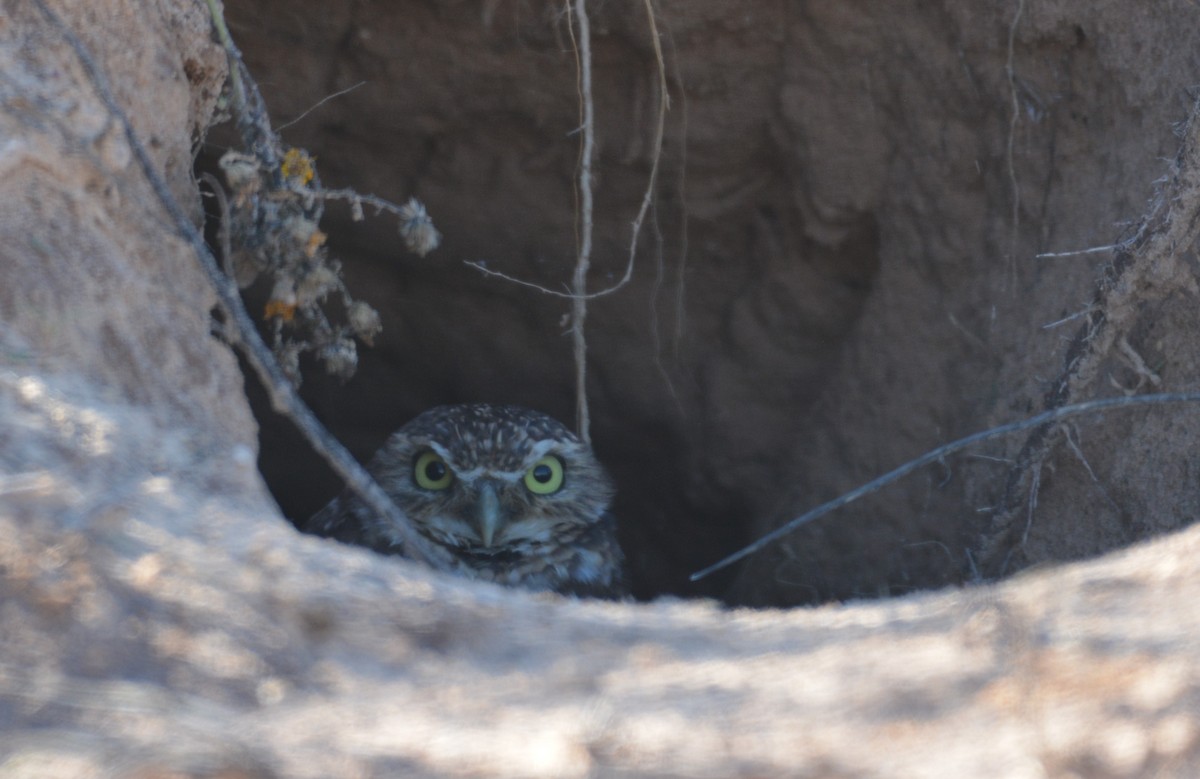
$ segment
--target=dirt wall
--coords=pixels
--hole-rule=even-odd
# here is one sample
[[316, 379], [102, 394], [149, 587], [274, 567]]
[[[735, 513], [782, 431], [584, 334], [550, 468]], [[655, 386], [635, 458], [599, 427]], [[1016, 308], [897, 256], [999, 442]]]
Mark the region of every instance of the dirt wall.
[[[621, 522], [640, 594], [718, 592], [736, 603], [785, 605], [919, 590], [1107, 553], [958, 588], [803, 609], [729, 609], [714, 602], [597, 603], [491, 588], [297, 533], [271, 502], [296, 515], [322, 500], [320, 471], [262, 414], [262, 476], [255, 466], [257, 424], [229, 346], [213, 330], [213, 294], [132, 157], [128, 138], [97, 97], [97, 77], [106, 81], [175, 198], [200, 219], [190, 155], [217, 154], [224, 58], [211, 39], [206, 5], [112, 0], [89, 4], [5, 0], [0, 7], [0, 638], [0, 775], [49, 777], [602, 776], [1194, 776], [1199, 765], [1197, 529], [1174, 530], [1194, 517], [1193, 413], [1183, 406], [1113, 415], [990, 445], [814, 526], [694, 591], [685, 573], [794, 513], [950, 437], [1055, 404], [1097, 395], [1195, 386], [1193, 279], [1200, 170], [1200, 128], [1189, 117], [1197, 9], [1161, 4], [1130, 19], [1121, 3], [909, 4], [659, 4], [673, 97], [658, 208], [630, 288], [592, 306], [591, 327], [597, 448], [622, 488]], [[560, 304], [476, 275], [464, 258], [553, 285], [566, 276], [572, 251], [573, 59], [557, 5], [405, 3], [230, 7], [230, 23], [281, 124], [329, 94], [371, 78], [282, 132], [317, 155], [326, 184], [426, 200], [447, 242], [425, 261], [394, 257], [392, 227], [331, 214], [328, 227], [352, 286], [382, 311], [387, 335], [345, 387], [306, 375], [309, 397], [360, 454], [423, 405], [477, 398], [533, 404], [567, 417], [571, 392]], [[623, 268], [628, 227], [645, 175], [655, 67], [639, 8], [594, 8], [601, 132], [596, 285]], [[1039, 259], [1036, 253], [1117, 243], [1112, 252]]]
[[[758, 534], [943, 442], [1042, 408], [1081, 320], [1056, 323], [1088, 309], [1112, 251], [1045, 259], [1037, 254], [1115, 244], [1142, 216], [1180, 141], [1172, 130], [1186, 116], [1197, 59], [1187, 2], [1145, 9], [1131, 19], [1121, 3], [687, 3], [657, 5], [671, 99], [654, 217], [643, 234], [632, 284], [594, 304], [588, 322], [596, 448], [621, 485], [618, 510], [639, 593], [721, 594], [740, 602], [779, 604], [902, 592], [963, 581], [985, 553], [1005, 558], [988, 572], [1098, 553], [1188, 522], [1190, 498], [1138, 486], [1187, 446], [1181, 438], [1135, 470], [1113, 459], [1129, 432], [1078, 422], [1079, 446], [1040, 481], [1040, 515], [1015, 558], [995, 552], [992, 510], [1005, 500], [1006, 465], [1023, 446], [1018, 436], [915, 476], [804, 531], [745, 564], [733, 590], [728, 575], [690, 586], [685, 577]], [[350, 282], [384, 313], [385, 334], [350, 384], [312, 380], [309, 398], [362, 458], [392, 430], [430, 404], [472, 400], [518, 402], [571, 418], [571, 348], [561, 323], [568, 304], [465, 268], [467, 259], [557, 290], [569, 279], [574, 249], [578, 107], [567, 19], [560, 5], [514, 3], [323, 7], [264, 2], [231, 7], [231, 22], [280, 122], [300, 115], [322, 97], [361, 84], [283, 130], [284, 139], [316, 152], [326, 181], [398, 198], [423, 197], [447, 238], [443, 247], [423, 263], [397, 257], [388, 227], [334, 222], [334, 243], [346, 256]], [[598, 178], [594, 289], [620, 277], [649, 168], [658, 91], [655, 60], [642, 7], [607, 5], [594, 9]], [[267, 432], [263, 465], [286, 513], [302, 518], [337, 490], [296, 465], [295, 446]], [[1162, 311], [1147, 314], [1130, 344], [1179, 389], [1192, 382], [1193, 349], [1155, 345], [1166, 331], [1187, 333]], [[1137, 385], [1124, 364], [1113, 364], [1077, 400]], [[1083, 527], [1061, 515], [1083, 505]], [[1173, 409], [1173, 428], [1193, 415]]]

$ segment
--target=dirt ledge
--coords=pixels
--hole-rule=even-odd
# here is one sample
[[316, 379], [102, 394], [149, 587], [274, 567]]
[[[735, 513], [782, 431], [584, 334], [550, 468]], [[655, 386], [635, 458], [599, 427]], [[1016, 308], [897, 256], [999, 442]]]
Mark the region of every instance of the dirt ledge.
[[[805, 610], [724, 611], [709, 603], [664, 600], [644, 605], [586, 603], [505, 591], [432, 576], [410, 565], [298, 535], [279, 515], [254, 468], [255, 430], [233, 359], [209, 334], [211, 297], [183, 244], [171, 237], [115, 126], [105, 117], [58, 33], [27, 3], [5, 2], [2, 22], [0, 276], [0, 774], [15, 776], [250, 777], [413, 776], [1194, 776], [1200, 768], [1200, 572], [1200, 529], [1185, 530], [1095, 561], [1030, 572], [1001, 584]], [[51, 3], [95, 54], [182, 202], [195, 203], [189, 178], [190, 145], [211, 114], [223, 71], [200, 4], [106, 2], [102, 14]]]

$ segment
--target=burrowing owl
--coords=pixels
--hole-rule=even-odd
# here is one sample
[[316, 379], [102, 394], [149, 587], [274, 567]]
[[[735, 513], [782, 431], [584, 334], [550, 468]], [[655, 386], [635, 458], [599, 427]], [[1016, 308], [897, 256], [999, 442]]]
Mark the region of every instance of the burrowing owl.
[[[553, 418], [521, 407], [474, 404], [437, 407], [426, 411], [395, 432], [369, 462], [367, 469], [423, 535], [452, 552], [459, 575], [532, 589], [602, 597], [623, 595], [622, 554], [616, 539], [615, 522], [608, 509], [614, 490], [611, 481], [586, 444]], [[315, 515], [305, 524], [305, 530], [388, 553], [398, 552], [395, 537], [357, 497], [347, 491]]]

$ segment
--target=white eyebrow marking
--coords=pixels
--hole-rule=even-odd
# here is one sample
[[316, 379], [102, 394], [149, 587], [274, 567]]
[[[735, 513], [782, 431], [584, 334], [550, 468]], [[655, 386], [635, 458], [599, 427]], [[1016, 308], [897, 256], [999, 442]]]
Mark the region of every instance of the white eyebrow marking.
[[554, 449], [559, 442], [550, 439], [546, 439], [538, 442], [531, 447], [530, 454], [526, 457], [524, 462], [526, 468], [534, 462], [540, 459], [551, 450]]
[[429, 441], [428, 446], [444, 460], [455, 473], [456, 478], [465, 483], [471, 483], [483, 477], [489, 477], [511, 482], [522, 479], [527, 471], [532, 465], [558, 446], [560, 442], [548, 439], [537, 442], [531, 447], [518, 469], [512, 470], [501, 470], [489, 468], [483, 465], [464, 471], [455, 461], [450, 450], [434, 441]]

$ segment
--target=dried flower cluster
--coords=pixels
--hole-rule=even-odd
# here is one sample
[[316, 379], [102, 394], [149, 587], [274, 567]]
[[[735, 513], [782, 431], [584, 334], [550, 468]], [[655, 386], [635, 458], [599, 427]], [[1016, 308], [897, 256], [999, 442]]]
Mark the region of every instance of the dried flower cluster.
[[[319, 223], [327, 197], [336, 195], [321, 189], [313, 158], [302, 149], [292, 148], [284, 154], [277, 170], [270, 169], [259, 156], [233, 151], [227, 152], [219, 162], [230, 190], [225, 225], [229, 255], [225, 258], [226, 270], [243, 290], [261, 280], [271, 288], [262, 314], [271, 332], [271, 348], [284, 371], [297, 386], [300, 382], [299, 356], [309, 352], [324, 365], [327, 372], [344, 380], [353, 376], [359, 362], [355, 337], [370, 346], [381, 329], [379, 313], [369, 305], [353, 298], [343, 283], [340, 262], [329, 255]], [[401, 233], [410, 249], [422, 255], [436, 247], [440, 237], [421, 204], [414, 199], [399, 209]], [[330, 304], [341, 307], [331, 319]]]

